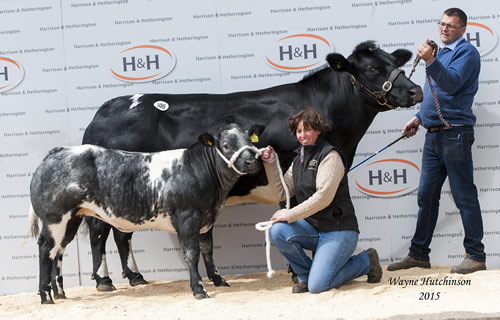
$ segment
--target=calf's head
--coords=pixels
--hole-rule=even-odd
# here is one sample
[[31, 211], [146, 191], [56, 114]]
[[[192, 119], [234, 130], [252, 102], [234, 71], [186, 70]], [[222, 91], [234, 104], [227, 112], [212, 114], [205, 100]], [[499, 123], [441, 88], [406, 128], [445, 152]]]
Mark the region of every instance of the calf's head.
[[374, 105], [378, 104], [381, 112], [397, 107], [410, 107], [422, 101], [423, 95], [421, 87], [414, 83], [405, 76], [403, 71], [399, 68], [409, 61], [412, 55], [410, 51], [403, 49], [396, 50], [390, 54], [377, 47], [373, 41], [367, 41], [358, 45], [347, 59], [340, 54], [336, 53], [327, 55], [327, 61], [332, 69], [336, 71], [349, 73], [349, 77], [355, 86], [363, 90], [366, 95], [370, 96]]
[[240, 174], [252, 174], [257, 172], [260, 168], [260, 163], [257, 152], [259, 150], [252, 145], [258, 141], [258, 138], [264, 130], [265, 126], [257, 124], [252, 125], [246, 132], [236, 125], [234, 124], [230, 124], [222, 129], [215, 137], [208, 133], [205, 133], [199, 136], [198, 140], [204, 145], [211, 148], [215, 148], [217, 152], [228, 164], [229, 167], [231, 167]]

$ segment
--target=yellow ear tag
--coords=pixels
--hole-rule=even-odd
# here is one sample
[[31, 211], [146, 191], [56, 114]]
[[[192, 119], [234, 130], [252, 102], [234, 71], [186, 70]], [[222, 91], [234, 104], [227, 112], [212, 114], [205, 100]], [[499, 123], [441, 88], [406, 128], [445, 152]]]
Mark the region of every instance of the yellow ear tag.
[[258, 143], [259, 141], [258, 137], [254, 132], [250, 137], [252, 143]]
[[211, 140], [207, 140], [208, 145], [211, 146], [213, 145], [213, 141]]

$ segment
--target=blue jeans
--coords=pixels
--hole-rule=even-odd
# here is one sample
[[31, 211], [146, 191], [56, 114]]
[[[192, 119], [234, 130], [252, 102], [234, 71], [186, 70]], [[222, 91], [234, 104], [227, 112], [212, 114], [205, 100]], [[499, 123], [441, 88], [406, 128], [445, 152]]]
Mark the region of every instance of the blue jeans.
[[483, 225], [477, 190], [473, 177], [473, 164], [471, 148], [474, 141], [474, 131], [472, 127], [454, 127], [450, 129], [436, 132], [426, 132], [425, 141], [422, 158], [422, 165], [418, 197], [418, 204], [419, 208], [415, 233], [411, 243], [409, 255], [414, 258], [429, 261], [430, 245], [438, 217], [441, 191], [444, 180], [448, 177], [452, 195], [455, 203], [460, 212], [465, 235], [463, 244], [468, 257], [477, 261], [484, 262], [486, 257], [484, 251], [484, 246], [481, 241], [483, 236]]
[[[312, 293], [318, 293], [338, 287], [346, 282], [368, 273], [370, 268], [369, 256], [365, 251], [355, 256], [351, 256], [355, 249], [358, 241], [358, 233], [354, 231], [343, 231], [319, 232], [305, 220], [300, 220], [293, 223], [280, 222], [273, 225], [270, 231], [270, 237], [274, 245], [286, 259], [298, 277], [299, 281], [308, 283], [308, 290]], [[305, 253], [303, 249], [315, 251], [312, 261]]]

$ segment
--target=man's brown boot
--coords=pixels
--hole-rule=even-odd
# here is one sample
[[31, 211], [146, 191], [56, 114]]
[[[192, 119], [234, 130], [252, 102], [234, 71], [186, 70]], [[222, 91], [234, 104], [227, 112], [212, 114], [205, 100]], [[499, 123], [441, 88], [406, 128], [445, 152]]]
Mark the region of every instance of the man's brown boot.
[[430, 261], [418, 260], [410, 256], [406, 256], [402, 261], [388, 265], [387, 270], [390, 271], [394, 271], [403, 269], [407, 269], [415, 267], [426, 268], [430, 268], [431, 266]]
[[467, 274], [482, 270], [486, 270], [485, 262], [482, 262], [476, 261], [468, 257], [465, 257], [465, 258], [461, 264], [452, 268], [451, 273]]

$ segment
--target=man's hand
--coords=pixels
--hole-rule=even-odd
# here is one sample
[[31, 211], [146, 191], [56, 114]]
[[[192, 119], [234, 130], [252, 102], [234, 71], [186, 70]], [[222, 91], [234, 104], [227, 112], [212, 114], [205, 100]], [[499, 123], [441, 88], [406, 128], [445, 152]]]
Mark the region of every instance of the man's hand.
[[406, 137], [404, 138], [408, 138], [415, 135], [421, 123], [419, 119], [415, 116], [407, 122], [404, 127], [402, 131], [402, 135], [406, 133]]
[[428, 39], [420, 45], [417, 49], [417, 57], [420, 58], [425, 61], [426, 65], [428, 65], [434, 62], [435, 58], [433, 54], [433, 49], [427, 42], [430, 40]]

